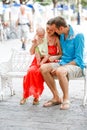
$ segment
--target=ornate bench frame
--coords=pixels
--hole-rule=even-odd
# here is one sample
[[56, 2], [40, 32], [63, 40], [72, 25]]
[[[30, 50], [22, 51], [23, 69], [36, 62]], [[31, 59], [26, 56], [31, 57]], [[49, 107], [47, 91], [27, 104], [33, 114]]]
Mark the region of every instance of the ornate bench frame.
[[3, 100], [5, 93], [4, 91], [5, 87], [9, 87], [11, 92], [11, 96], [13, 96], [15, 94], [15, 90], [14, 90], [12, 82], [12, 78], [23, 78], [23, 77], [26, 73], [30, 64], [31, 64], [32, 60], [33, 60], [33, 56], [32, 56], [28, 53], [30, 52], [24, 51], [21, 50], [21, 51], [13, 49], [12, 50], [12, 51], [10, 59], [6, 62], [2, 62], [0, 65], [0, 70], [1, 86], [1, 90], [0, 94], [2, 99]]
[[[33, 56], [30, 55], [29, 52], [25, 51], [18, 51], [13, 49], [12, 51], [11, 58], [10, 57], [9, 61], [1, 63], [0, 65], [0, 69], [1, 85], [1, 96], [3, 101], [4, 93], [5, 86], [8, 86], [9, 87], [11, 92], [11, 96], [13, 96], [15, 93], [15, 91], [12, 84], [12, 78], [24, 78], [22, 77], [26, 74], [27, 70], [33, 59]], [[83, 100], [82, 104], [85, 106], [86, 105], [87, 95], [87, 68], [84, 69], [84, 73], [83, 77], [80, 78], [84, 80], [84, 93]], [[78, 77], [77, 80], [79, 79], [80, 80]]]

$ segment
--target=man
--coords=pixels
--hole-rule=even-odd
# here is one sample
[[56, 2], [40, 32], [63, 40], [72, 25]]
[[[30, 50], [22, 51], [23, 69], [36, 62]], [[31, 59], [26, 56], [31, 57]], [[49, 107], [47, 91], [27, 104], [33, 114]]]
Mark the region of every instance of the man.
[[27, 14], [26, 7], [25, 5], [21, 5], [20, 8], [20, 10], [16, 24], [16, 26], [19, 25], [21, 38], [22, 45], [22, 49], [24, 49], [25, 51], [26, 47], [26, 42], [28, 41], [29, 37], [29, 27], [32, 27], [31, 17], [30, 16], [28, 12]]
[[[64, 110], [69, 109], [70, 106], [69, 101], [69, 79], [82, 76], [82, 71], [84, 67], [83, 57], [84, 43], [84, 38], [83, 34], [80, 33], [76, 35], [75, 34], [72, 27], [66, 23], [65, 19], [61, 17], [56, 17], [55, 19], [54, 17], [52, 21], [51, 19], [50, 28], [52, 30], [56, 30], [54, 31], [60, 35], [60, 42], [62, 50], [62, 55], [60, 61], [57, 63], [53, 63], [43, 64], [40, 69], [44, 79], [46, 83], [51, 91], [53, 95], [53, 99], [47, 102], [42, 106], [47, 107], [49, 107], [55, 105], [61, 104], [60, 109]], [[63, 93], [63, 99], [60, 98], [56, 86], [54, 76], [59, 80], [59, 83]]]

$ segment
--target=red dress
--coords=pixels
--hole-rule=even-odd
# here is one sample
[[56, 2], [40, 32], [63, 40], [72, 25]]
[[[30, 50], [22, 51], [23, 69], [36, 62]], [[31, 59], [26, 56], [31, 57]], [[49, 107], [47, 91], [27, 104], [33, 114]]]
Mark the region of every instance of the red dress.
[[[41, 74], [38, 66], [37, 65], [37, 61], [35, 57], [34, 59], [28, 70], [26, 75], [24, 76], [23, 81], [23, 97], [25, 98], [29, 98], [27, 97], [32, 96], [36, 98], [40, 98], [38, 97], [42, 94], [44, 87], [44, 80]], [[58, 52], [58, 50], [56, 46], [48, 46], [48, 51], [49, 55], [56, 55]]]

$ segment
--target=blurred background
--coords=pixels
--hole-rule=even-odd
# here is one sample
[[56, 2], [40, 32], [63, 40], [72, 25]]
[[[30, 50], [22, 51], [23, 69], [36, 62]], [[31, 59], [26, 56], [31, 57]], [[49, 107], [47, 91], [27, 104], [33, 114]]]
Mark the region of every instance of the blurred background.
[[[60, 16], [65, 17], [69, 24], [70, 24], [76, 29], [74, 30], [80, 32], [84, 33], [85, 39], [85, 58], [87, 63], [87, 29], [86, 30], [87, 22], [87, 0], [0, 0], [0, 42], [3, 43], [5, 43], [5, 41], [9, 42], [10, 45], [10, 41], [9, 40], [13, 39], [15, 40], [14, 43], [18, 42], [19, 37], [20, 39], [20, 34], [18, 29], [15, 27], [16, 21], [18, 17], [19, 11], [19, 9], [21, 5], [22, 4], [26, 5], [26, 9], [27, 11], [31, 16], [33, 24], [33, 31], [31, 32], [29, 37], [31, 38], [30, 41], [34, 35], [35, 29], [36, 31], [37, 26], [41, 25], [41, 26], [45, 27], [48, 20], [49, 19], [56, 16]], [[17, 46], [19, 45], [18, 43]], [[12, 45], [13, 47], [13, 44]]]
[[57, 16], [61, 16], [65, 17], [68, 22], [68, 23], [72, 23], [77, 25], [84, 24], [83, 22], [87, 22], [87, 0], [0, 0], [0, 39], [2, 40], [4, 36], [4, 39], [14, 39], [20, 37], [18, 34], [18, 30], [15, 28], [15, 24], [18, 17], [19, 9], [20, 5], [22, 4], [26, 5], [26, 9], [31, 16], [33, 24], [33, 31], [35, 31], [36, 27], [39, 25], [41, 25], [45, 27], [47, 20], [53, 17]]

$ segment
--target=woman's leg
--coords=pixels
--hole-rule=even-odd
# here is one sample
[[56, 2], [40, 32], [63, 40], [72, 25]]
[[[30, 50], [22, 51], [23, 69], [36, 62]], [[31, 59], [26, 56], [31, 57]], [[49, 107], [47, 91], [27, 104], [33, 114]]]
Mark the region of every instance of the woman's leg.
[[42, 93], [44, 89], [44, 81], [40, 71], [38, 67], [39, 66], [33, 65], [31, 67], [30, 65], [28, 72], [27, 71], [27, 75], [24, 76], [23, 83], [23, 97], [20, 103], [21, 104], [25, 104], [26, 100], [29, 96], [33, 96], [34, 97], [33, 104], [37, 104], [39, 101], [39, 97]]

